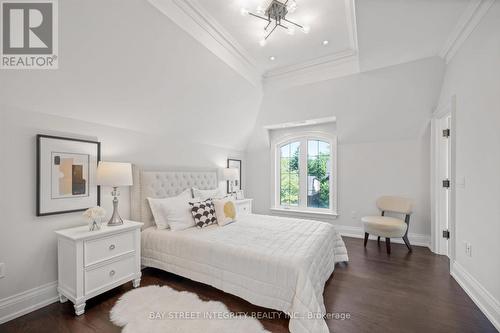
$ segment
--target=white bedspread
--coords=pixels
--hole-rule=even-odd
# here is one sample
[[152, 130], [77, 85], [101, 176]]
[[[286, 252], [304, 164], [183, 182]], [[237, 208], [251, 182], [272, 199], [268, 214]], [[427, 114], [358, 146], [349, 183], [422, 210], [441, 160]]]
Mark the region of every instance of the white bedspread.
[[[312, 333], [329, 332], [327, 325], [321, 316], [325, 311], [323, 292], [325, 283], [332, 273], [336, 262], [348, 260], [346, 248], [340, 236], [330, 224], [310, 220], [296, 219], [251, 214], [239, 217], [237, 222], [221, 227], [215, 225], [203, 229], [193, 228], [181, 231], [157, 230], [154, 226], [142, 231], [142, 265], [156, 267], [213, 286], [224, 291], [238, 296], [256, 305], [283, 311], [291, 316], [289, 328], [292, 333], [308, 332]], [[311, 319], [311, 314], [317, 318]]]

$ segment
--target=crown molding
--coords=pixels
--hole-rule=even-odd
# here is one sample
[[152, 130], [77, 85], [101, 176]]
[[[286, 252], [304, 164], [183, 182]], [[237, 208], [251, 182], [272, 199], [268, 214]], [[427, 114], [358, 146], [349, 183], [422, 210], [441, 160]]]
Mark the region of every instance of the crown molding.
[[356, 51], [354, 52], [358, 52], [359, 48], [358, 49], [357, 28], [356, 14], [354, 0], [345, 0], [346, 18], [348, 26], [348, 31], [350, 43], [350, 49]]
[[261, 75], [254, 61], [237, 41], [195, 0], [147, 0], [154, 6], [175, 23], [241, 75], [255, 86], [260, 87], [261, 83]]
[[356, 51], [351, 49], [350, 49], [334, 53], [299, 63], [281, 67], [267, 71], [263, 76], [264, 79], [267, 79], [284, 75], [297, 73], [303, 71], [319, 66], [322, 66], [330, 64], [340, 63], [357, 55]]
[[448, 64], [469, 36], [474, 30], [491, 7], [496, 0], [471, 0], [469, 4], [448, 37], [443, 47], [439, 53], [439, 56], [444, 59], [447, 64]]
[[355, 74], [360, 72], [359, 65], [359, 61], [357, 51], [351, 49], [345, 51], [318, 58], [298, 64], [282, 67], [266, 72], [263, 77], [263, 82], [265, 89], [283, 88], [307, 84]]

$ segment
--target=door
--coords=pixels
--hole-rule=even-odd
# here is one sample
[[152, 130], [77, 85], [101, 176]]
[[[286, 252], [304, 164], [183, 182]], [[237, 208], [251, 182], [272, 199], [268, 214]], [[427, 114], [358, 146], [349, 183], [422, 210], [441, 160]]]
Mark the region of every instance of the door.
[[439, 136], [438, 140], [439, 140], [437, 155], [438, 155], [438, 171], [437, 173], [439, 182], [438, 185], [437, 201], [438, 203], [437, 212], [439, 228], [442, 237], [439, 243], [439, 253], [445, 255], [450, 256], [449, 242], [451, 195], [451, 145], [450, 141], [451, 129], [451, 116], [448, 112], [448, 114], [438, 119]]

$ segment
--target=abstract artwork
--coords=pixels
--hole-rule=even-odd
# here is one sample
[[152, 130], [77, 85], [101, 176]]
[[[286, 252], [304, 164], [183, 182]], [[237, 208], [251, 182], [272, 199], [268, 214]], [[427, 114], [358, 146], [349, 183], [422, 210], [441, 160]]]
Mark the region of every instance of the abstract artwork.
[[100, 158], [100, 143], [96, 141], [41, 135], [37, 135], [37, 216], [56, 214], [79, 211], [95, 206], [99, 204], [99, 189], [95, 182], [95, 176], [98, 162]]
[[75, 154], [52, 152], [52, 158], [53, 162], [52, 169], [52, 182], [51, 195], [52, 199], [75, 197], [76, 196], [88, 196], [88, 181], [90, 156], [87, 154]]

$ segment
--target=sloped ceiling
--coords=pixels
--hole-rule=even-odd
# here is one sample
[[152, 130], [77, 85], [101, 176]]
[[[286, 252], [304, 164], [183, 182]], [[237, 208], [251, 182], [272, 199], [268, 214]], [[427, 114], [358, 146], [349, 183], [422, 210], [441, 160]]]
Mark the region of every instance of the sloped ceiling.
[[267, 126], [282, 123], [284, 118], [291, 122], [298, 122], [308, 119], [322, 118], [335, 116], [337, 123], [337, 134], [340, 142], [347, 144], [370, 142], [413, 140], [424, 134], [429, 122], [429, 118], [439, 94], [444, 72], [444, 62], [437, 57], [433, 57], [368, 72], [353, 75], [333, 80], [319, 82], [301, 87], [296, 87], [266, 95], [252, 136], [247, 149], [252, 150], [262, 149], [268, 145], [266, 130]]
[[172, 137], [191, 140], [234, 149], [243, 149], [256, 117], [262, 96], [260, 90], [252, 85], [168, 19], [146, 1], [136, 0], [121, 1], [111, 0], [95, 2], [72, 0], [59, 2], [60, 34], [60, 64], [58, 70], [21, 71], [17, 70], [0, 72], [0, 102], [2, 109], [9, 107], [57, 115]]
[[471, 2], [478, 1], [460, 0], [356, 0], [356, 10], [360, 67], [360, 71], [366, 71], [438, 55], [443, 47], [448, 37]]

